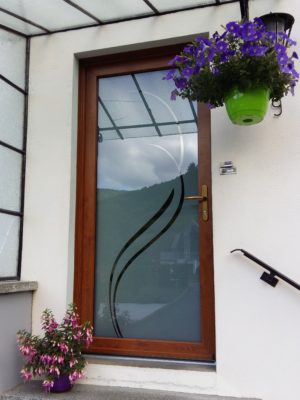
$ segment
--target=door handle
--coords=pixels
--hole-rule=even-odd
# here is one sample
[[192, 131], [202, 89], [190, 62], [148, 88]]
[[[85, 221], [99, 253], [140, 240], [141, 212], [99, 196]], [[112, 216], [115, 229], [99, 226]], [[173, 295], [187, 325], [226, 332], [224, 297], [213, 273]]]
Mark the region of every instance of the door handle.
[[189, 196], [184, 197], [184, 200], [196, 200], [199, 202], [201, 202], [202, 210], [201, 215], [202, 213], [202, 220], [204, 221], [208, 221], [208, 216], [209, 218], [208, 211], [208, 189], [207, 185], [202, 185], [201, 188], [201, 195], [197, 195]]

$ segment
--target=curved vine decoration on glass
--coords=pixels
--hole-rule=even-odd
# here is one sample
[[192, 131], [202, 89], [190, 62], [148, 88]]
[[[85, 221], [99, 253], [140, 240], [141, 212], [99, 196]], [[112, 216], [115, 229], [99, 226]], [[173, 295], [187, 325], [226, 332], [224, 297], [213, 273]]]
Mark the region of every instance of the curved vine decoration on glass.
[[[129, 267], [134, 260], [148, 248], [164, 234], [173, 224], [176, 220], [182, 208], [184, 200], [184, 184], [183, 177], [184, 176], [180, 175], [180, 186], [181, 190], [179, 203], [174, 213], [169, 221], [162, 230], [137, 252], [130, 259], [125, 265], [121, 271], [116, 281], [115, 287], [113, 293], [113, 298], [111, 302], [111, 281], [110, 284], [110, 291], [109, 298], [112, 320], [114, 327], [116, 333], [118, 337], [123, 337], [120, 327], [118, 323], [116, 312], [116, 299], [118, 288], [122, 278]], [[151, 225], [155, 222], [166, 209], [166, 207], [162, 210], [163, 206], [150, 220], [151, 224], [145, 228], [146, 224], [131, 238], [128, 242], [132, 243], [133, 239], [134, 238], [134, 240]], [[114, 264], [114, 270], [116, 267], [116, 265], [121, 256], [120, 252]], [[173, 193], [170, 203], [172, 201], [174, 194], [174, 188], [172, 193]], [[165, 203], [166, 204], [172, 195], [170, 195], [168, 199]], [[125, 251], [124, 246], [122, 250], [123, 252]]]
[[118, 336], [122, 337], [121, 333], [119, 330], [115, 314], [112, 303], [112, 286], [114, 274], [118, 263], [121, 257], [129, 246], [136, 240], [148, 229], [154, 224], [167, 209], [170, 205], [173, 199], [174, 195], [174, 190], [173, 188], [170, 194], [167, 199], [157, 212], [129, 239], [122, 248], [118, 254], [115, 260], [110, 274], [109, 281], [109, 306], [113, 325], [115, 332]]

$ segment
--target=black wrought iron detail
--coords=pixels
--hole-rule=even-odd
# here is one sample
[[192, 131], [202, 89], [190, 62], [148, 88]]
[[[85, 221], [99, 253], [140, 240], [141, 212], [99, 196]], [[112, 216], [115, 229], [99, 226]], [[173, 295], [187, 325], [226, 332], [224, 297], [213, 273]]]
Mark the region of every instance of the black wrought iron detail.
[[[147, 243], [137, 252], [135, 253], [125, 265], [118, 276], [115, 285], [113, 293], [112, 306], [112, 320], [114, 324], [114, 328], [116, 332], [118, 337], [123, 337], [120, 327], [118, 323], [116, 312], [116, 299], [118, 288], [120, 284], [122, 278], [129, 267], [136, 258], [137, 258], [148, 248], [155, 242], [165, 233], [166, 233], [176, 220], [182, 208], [184, 200], [184, 184], [183, 177], [184, 176], [180, 175], [180, 181], [181, 191], [179, 203], [174, 213], [169, 221], [162, 230]], [[164, 210], [160, 209], [162, 212], [159, 211], [156, 215], [156, 217], [151, 224], [152, 225], [160, 216], [166, 209], [167, 207], [165, 207]], [[173, 198], [174, 194], [174, 189], [165, 204], [169, 203], [168, 207]], [[148, 227], [142, 231], [136, 238], [148, 228]]]
[[118, 126], [116, 125], [114, 120], [110, 114], [103, 101], [99, 95], [98, 100], [107, 116], [113, 126], [113, 129], [116, 130], [117, 133], [120, 138], [121, 139], [123, 140], [124, 138]]
[[0, 24], [0, 29], [4, 30], [13, 34], [20, 36], [24, 38], [26, 38], [29, 36], [25, 34], [24, 33], [19, 31], [6, 26], [2, 24]]
[[19, 149], [14, 146], [11, 145], [7, 143], [0, 140], [0, 146], [6, 147], [7, 148], [18, 153], [23, 155], [25, 154], [24, 150]]
[[79, 5], [70, 0], [63, 0], [64, 2], [73, 7], [79, 11], [95, 21], [100, 25], [102, 25], [103, 22], [98, 18], [94, 15], [92, 14], [84, 8], [79, 6]]
[[[206, 3], [194, 6], [179, 8], [171, 10], [163, 11], [159, 12], [159, 16], [172, 14], [180, 12], [187, 11], [215, 6], [221, 6], [225, 4], [237, 3], [240, 0], [229, 0], [225, 2], [227, 3], [222, 3], [217, 0], [215, 3]], [[30, 37], [44, 36], [45, 35], [64, 32], [77, 30], [96, 27], [100, 25], [99, 23], [94, 23], [96, 24], [78, 26], [74, 27], [60, 29], [54, 30], [48, 33], [39, 33], [30, 35]], [[122, 22], [127, 22], [136, 20], [145, 19], [153, 16], [153, 14], [145, 14], [136, 16], [120, 18], [115, 20], [103, 21], [101, 25], [109, 25], [116, 24]]]
[[0, 75], [0, 79], [15, 89], [22, 93], [22, 94], [27, 95], [27, 91], [26, 91], [17, 85], [1, 74]]
[[0, 214], [4, 214], [20, 217], [24, 216], [23, 215], [23, 213], [21, 212], [5, 209], [0, 208]]
[[272, 100], [272, 108], [273, 108], [277, 110], [279, 111], [276, 113], [274, 113], [274, 116], [277, 117], [281, 116], [282, 112], [282, 104], [281, 100], [276, 101]]
[[249, 20], [249, 0], [239, 0], [240, 4], [241, 17], [243, 21], [244, 22]]
[[5, 9], [1, 7], [0, 8], [0, 12], [6, 13], [7, 14], [22, 21], [39, 29], [45, 32], [46, 33], [50, 33], [50, 30], [38, 24], [37, 23], [23, 17], [10, 11]]
[[156, 131], [159, 136], [163, 136], [162, 135], [156, 121], [154, 117], [151, 109], [149, 106], [137, 80], [135, 75], [133, 74], [131, 75], [134, 82], [142, 100], [148, 113], [154, 127]]
[[[198, 122], [193, 119], [189, 120], [176, 121], [164, 122], [156, 122], [156, 124], [158, 127], [165, 126], [177, 126], [183, 124], [197, 123]], [[141, 128], [154, 127], [156, 126], [152, 123], [148, 123], [150, 124], [139, 124], [131, 125], [117, 126], [118, 129], [127, 130], [125, 129]], [[107, 127], [103, 128], [98, 128], [102, 131], [111, 131], [117, 129], [114, 127]]]
[[230, 252], [232, 253], [238, 251], [242, 252], [244, 256], [248, 258], [262, 267], [262, 268], [266, 269], [269, 273], [264, 272], [261, 277], [261, 279], [273, 287], [277, 286], [278, 281], [277, 277], [284, 281], [298, 290], [300, 290], [300, 284], [297, 283], [280, 272], [267, 264], [250, 253], [243, 249], [235, 249]]
[[143, 1], [156, 15], [160, 15], [160, 13], [156, 7], [148, 0], [143, 0]]
[[190, 106], [194, 119], [193, 123], [194, 122], [195, 122], [197, 126], [198, 124], [198, 118], [193, 104], [192, 100], [189, 99], [189, 102]]

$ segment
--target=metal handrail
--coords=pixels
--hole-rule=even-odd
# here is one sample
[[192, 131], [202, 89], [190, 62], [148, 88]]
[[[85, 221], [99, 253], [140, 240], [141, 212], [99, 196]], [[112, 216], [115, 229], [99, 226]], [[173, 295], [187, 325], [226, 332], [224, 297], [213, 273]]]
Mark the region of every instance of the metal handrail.
[[261, 279], [273, 287], [277, 285], [278, 281], [277, 277], [284, 281], [298, 290], [300, 290], [300, 285], [288, 277], [267, 264], [250, 253], [243, 249], [235, 249], [230, 252], [232, 253], [238, 251], [242, 252], [244, 256], [248, 258], [259, 265], [263, 268], [270, 272], [269, 273], [265, 272], [262, 274]]

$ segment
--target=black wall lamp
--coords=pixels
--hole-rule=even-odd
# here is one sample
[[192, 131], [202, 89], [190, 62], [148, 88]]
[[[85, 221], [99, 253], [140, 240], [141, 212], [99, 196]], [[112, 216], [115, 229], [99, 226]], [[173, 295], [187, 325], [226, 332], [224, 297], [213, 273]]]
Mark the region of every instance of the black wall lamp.
[[[267, 14], [260, 17], [269, 32], [270, 31], [277, 33], [283, 32], [290, 36], [291, 30], [294, 23], [294, 18], [292, 15], [285, 13], [271, 13]], [[273, 114], [277, 117], [282, 114], [282, 105], [281, 100], [276, 102], [272, 101], [272, 107], [277, 110], [277, 113]], [[283, 42], [286, 46], [286, 40], [283, 40]]]

